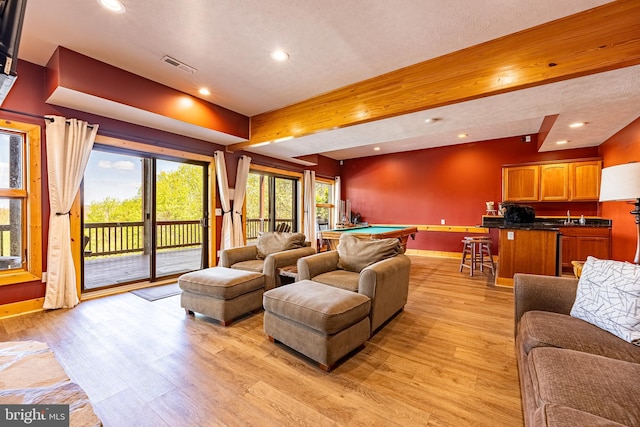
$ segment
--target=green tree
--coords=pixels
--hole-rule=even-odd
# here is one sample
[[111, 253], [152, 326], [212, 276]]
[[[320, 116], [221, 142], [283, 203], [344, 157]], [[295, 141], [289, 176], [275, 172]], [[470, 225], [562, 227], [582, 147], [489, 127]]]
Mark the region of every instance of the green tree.
[[139, 189], [137, 197], [122, 201], [112, 197], [107, 197], [100, 201], [93, 201], [89, 206], [85, 206], [85, 222], [91, 223], [110, 222], [128, 222], [141, 221], [142, 215], [142, 202]]
[[[253, 219], [260, 218], [260, 181], [261, 175], [253, 173], [250, 173], [248, 177], [246, 191], [246, 212], [247, 218], [251, 218]], [[265, 212], [268, 212], [268, 200], [262, 202], [267, 203], [265, 207]], [[268, 196], [265, 187], [265, 195]]]
[[[331, 185], [323, 182], [316, 182], [315, 189], [315, 198], [316, 204], [328, 204], [330, 200], [330, 193]], [[327, 207], [318, 207], [316, 210], [316, 216], [319, 223], [323, 223], [328, 224], [329, 222], [330, 209]]]
[[329, 203], [330, 198], [329, 197], [329, 191], [331, 186], [323, 182], [316, 182], [315, 187], [315, 197], [316, 203]]
[[295, 204], [293, 198], [293, 190], [295, 183], [292, 179], [278, 178], [276, 176], [275, 183], [275, 199], [276, 219], [289, 219], [293, 218], [293, 211]]
[[197, 220], [202, 218], [203, 188], [203, 184], [202, 167], [189, 164], [181, 164], [176, 171], [168, 172], [162, 172], [157, 176], [156, 193], [156, 204], [157, 210], [156, 214], [157, 220]]

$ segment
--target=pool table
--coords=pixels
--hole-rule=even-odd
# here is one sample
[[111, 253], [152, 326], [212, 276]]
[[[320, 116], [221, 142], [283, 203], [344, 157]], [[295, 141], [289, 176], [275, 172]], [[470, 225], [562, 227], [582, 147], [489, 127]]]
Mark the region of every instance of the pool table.
[[373, 226], [348, 228], [325, 230], [320, 231], [321, 238], [327, 241], [329, 250], [336, 250], [340, 236], [344, 233], [349, 233], [361, 239], [372, 239], [395, 238], [399, 239], [405, 251], [409, 235], [415, 240], [415, 235], [418, 231], [416, 227], [412, 226]]

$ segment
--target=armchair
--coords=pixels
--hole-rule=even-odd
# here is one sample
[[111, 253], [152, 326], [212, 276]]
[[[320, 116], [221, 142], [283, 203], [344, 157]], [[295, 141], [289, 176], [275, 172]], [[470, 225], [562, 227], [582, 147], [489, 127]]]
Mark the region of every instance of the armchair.
[[359, 293], [369, 297], [371, 304], [370, 320], [371, 326], [371, 336], [381, 326], [396, 313], [402, 310], [407, 301], [411, 260], [405, 254], [399, 254], [374, 263], [365, 267], [359, 272], [351, 271], [340, 268], [340, 257], [338, 251], [328, 251], [298, 259], [298, 281], [306, 279]]
[[282, 284], [278, 272], [279, 268], [296, 264], [297, 260], [302, 257], [315, 254], [316, 250], [305, 243], [305, 236], [300, 233], [265, 233], [260, 236], [256, 245], [246, 246], [222, 250], [220, 257], [220, 266], [231, 268], [262, 273], [265, 278], [265, 291], [272, 289]]

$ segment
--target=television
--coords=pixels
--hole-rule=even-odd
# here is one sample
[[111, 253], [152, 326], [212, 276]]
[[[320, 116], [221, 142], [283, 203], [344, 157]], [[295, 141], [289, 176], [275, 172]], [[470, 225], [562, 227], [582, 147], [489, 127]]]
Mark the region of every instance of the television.
[[16, 71], [18, 56], [18, 51], [27, 0], [0, 0], [0, 106], [13, 84], [17, 76]]

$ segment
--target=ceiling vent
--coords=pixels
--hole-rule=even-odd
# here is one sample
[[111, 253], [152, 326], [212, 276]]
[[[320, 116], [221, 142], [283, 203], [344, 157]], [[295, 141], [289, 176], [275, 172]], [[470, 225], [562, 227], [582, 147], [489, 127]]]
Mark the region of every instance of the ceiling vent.
[[162, 59], [162, 61], [179, 69], [185, 72], [190, 74], [194, 74], [197, 70], [194, 68], [188, 65], [169, 56], [165, 55]]

